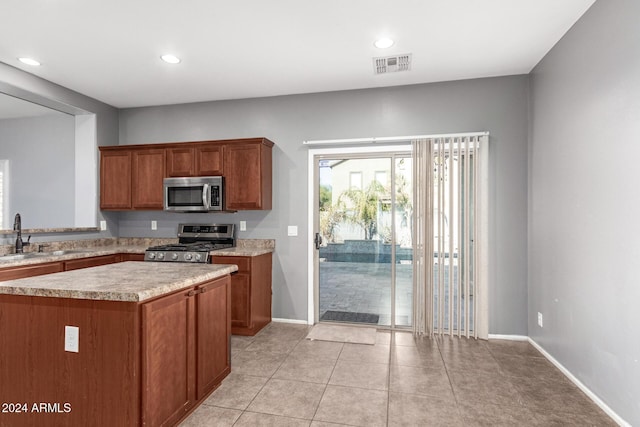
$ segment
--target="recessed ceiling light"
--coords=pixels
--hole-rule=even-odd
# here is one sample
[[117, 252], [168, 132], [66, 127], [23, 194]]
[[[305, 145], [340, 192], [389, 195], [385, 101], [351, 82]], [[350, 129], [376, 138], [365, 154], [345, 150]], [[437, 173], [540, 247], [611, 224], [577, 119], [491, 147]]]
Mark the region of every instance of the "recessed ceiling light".
[[169, 54], [166, 54], [161, 56], [161, 59], [166, 62], [172, 64], [176, 64], [181, 62], [181, 60], [177, 57], [173, 55]]
[[31, 58], [23, 57], [19, 57], [18, 60], [23, 63], [32, 66], [40, 66], [41, 64], [40, 62], [35, 60]]
[[391, 47], [394, 43], [394, 41], [388, 38], [382, 38], [377, 40], [376, 40], [374, 44], [377, 48], [384, 49]]

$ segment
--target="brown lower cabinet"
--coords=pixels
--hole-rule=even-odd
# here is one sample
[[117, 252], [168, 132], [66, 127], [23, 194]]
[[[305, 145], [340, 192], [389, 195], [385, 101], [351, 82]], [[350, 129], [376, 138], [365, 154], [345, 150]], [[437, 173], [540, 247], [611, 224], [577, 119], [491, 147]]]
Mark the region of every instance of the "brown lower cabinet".
[[265, 326], [271, 322], [272, 296], [272, 254], [269, 253], [257, 256], [214, 256], [211, 261], [215, 264], [234, 264], [238, 266], [238, 272], [231, 275], [231, 316], [232, 334], [237, 335], [253, 336]]
[[65, 261], [53, 262], [14, 267], [10, 267], [0, 268], [0, 281], [12, 280], [65, 271], [80, 269], [126, 261], [144, 261], [144, 254], [134, 253], [123, 253], [118, 254], [90, 257], [69, 260]]
[[120, 260], [124, 262], [127, 261], [144, 261], [144, 253], [123, 253], [119, 255], [121, 256]]
[[50, 262], [39, 264], [29, 265], [14, 267], [8, 267], [0, 269], [0, 281], [19, 279], [36, 276], [64, 271], [64, 262]]
[[121, 254], [112, 254], [114, 255], [109, 255], [90, 257], [65, 261], [64, 262], [64, 271], [68, 271], [98, 266], [110, 264], [117, 263], [121, 261]]
[[[174, 425], [206, 397], [230, 371], [230, 278], [226, 276], [142, 303], [69, 299], [11, 295], [0, 295], [0, 347], [3, 353], [0, 368], [0, 401], [11, 405], [11, 410], [0, 415], [0, 426], [35, 426], [46, 425], [69, 426], [89, 425], [98, 426], [153, 426]], [[64, 325], [79, 326], [79, 353], [63, 351]]]

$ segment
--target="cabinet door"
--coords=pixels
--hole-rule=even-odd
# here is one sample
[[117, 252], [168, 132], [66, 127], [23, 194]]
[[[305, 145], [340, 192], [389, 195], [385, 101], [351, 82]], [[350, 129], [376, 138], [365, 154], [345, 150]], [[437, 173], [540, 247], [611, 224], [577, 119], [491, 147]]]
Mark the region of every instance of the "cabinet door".
[[196, 147], [195, 151], [196, 165], [195, 176], [214, 176], [223, 175], [223, 147], [219, 144], [209, 144]]
[[131, 151], [127, 150], [119, 150], [117, 151], [105, 151], [101, 152], [100, 168], [100, 208], [106, 210], [131, 209]]
[[163, 209], [163, 180], [165, 176], [165, 149], [141, 149], [132, 151], [132, 205], [134, 209]]
[[116, 263], [120, 261], [120, 255], [106, 255], [104, 256], [100, 256], [84, 258], [74, 260], [64, 261], [64, 271], [67, 271], [92, 267]]
[[261, 144], [240, 144], [229, 144], [225, 146], [224, 166], [225, 172], [225, 187], [226, 209], [250, 210], [271, 209], [271, 149]]
[[181, 148], [169, 148], [166, 153], [167, 157], [166, 162], [167, 176], [172, 177], [185, 177], [194, 176], [195, 172], [195, 152], [194, 148], [179, 147]]
[[143, 425], [151, 426], [172, 425], [183, 416], [192, 406], [196, 400], [195, 379], [196, 357], [195, 348], [195, 290], [185, 290], [147, 303], [142, 306], [142, 403]]
[[230, 371], [231, 304], [230, 287], [230, 278], [226, 277], [201, 285], [195, 290], [199, 291], [196, 298], [197, 314], [197, 399], [203, 398], [206, 394], [214, 389]]

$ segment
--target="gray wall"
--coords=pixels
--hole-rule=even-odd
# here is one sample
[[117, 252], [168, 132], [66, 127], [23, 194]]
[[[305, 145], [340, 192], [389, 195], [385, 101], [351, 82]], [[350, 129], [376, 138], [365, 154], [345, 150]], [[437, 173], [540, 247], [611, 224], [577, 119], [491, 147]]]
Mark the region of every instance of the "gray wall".
[[[274, 191], [273, 210], [266, 212], [243, 212], [232, 215], [189, 215], [136, 212], [120, 214], [120, 236], [174, 236], [177, 223], [185, 220], [248, 221], [248, 231], [238, 235], [242, 238], [276, 238], [273, 309], [274, 317], [307, 320], [307, 254], [312, 245], [307, 240], [307, 175], [308, 149], [302, 146], [302, 140], [447, 133], [473, 131], [489, 131], [491, 135], [490, 164], [490, 246], [491, 250], [490, 281], [490, 333], [527, 335], [526, 252], [527, 142], [528, 76], [505, 77], [377, 89], [128, 109], [120, 111], [120, 144], [132, 144], [264, 136], [276, 142], [273, 164]], [[298, 225], [299, 237], [287, 237], [287, 225]], [[150, 231], [151, 219], [159, 220], [159, 232]]]
[[[640, 124], [640, 33], [637, 20], [640, 15], [640, 2], [633, 0], [607, 0], [596, 2], [533, 71], [531, 81], [531, 128], [529, 162], [529, 335], [629, 423], [640, 426], [640, 341], [638, 329], [640, 325], [640, 288], [638, 279], [640, 198], [637, 189]], [[537, 327], [537, 311], [544, 314], [544, 328]]]
[[[91, 98], [40, 78], [0, 62], [0, 91], [15, 90], [25, 92], [25, 96], [34, 96], [38, 98], [44, 98], [81, 109], [96, 114], [97, 130], [97, 145], [118, 145], [118, 110], [113, 107]], [[98, 210], [98, 220], [106, 219], [108, 226], [108, 232], [87, 232], [56, 234], [48, 234], [34, 235], [31, 241], [72, 240], [116, 236], [118, 235], [117, 224], [117, 214], [107, 212], [103, 213]], [[4, 236], [7, 242], [12, 241], [11, 236]], [[95, 170], [96, 177], [100, 171]], [[95, 201], [97, 207], [99, 201]], [[98, 155], [96, 150], [96, 160]]]
[[75, 193], [69, 190], [74, 188], [75, 176], [75, 121], [73, 116], [60, 113], [54, 113], [46, 115], [26, 118], [0, 120], [0, 159], [9, 159], [10, 180], [8, 204], [11, 214], [2, 228], [7, 229], [12, 228], [14, 213], [21, 213], [23, 228], [43, 228], [70, 227], [74, 226], [75, 210]]

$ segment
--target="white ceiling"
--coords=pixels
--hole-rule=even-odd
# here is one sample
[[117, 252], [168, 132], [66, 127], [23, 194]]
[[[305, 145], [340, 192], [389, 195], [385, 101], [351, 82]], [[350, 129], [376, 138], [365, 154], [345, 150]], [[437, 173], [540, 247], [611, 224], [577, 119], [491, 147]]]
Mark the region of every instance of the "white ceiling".
[[[389, 86], [528, 73], [592, 4], [593, 0], [181, 0], [1, 0], [0, 5], [0, 61], [120, 108]], [[406, 53], [413, 54], [412, 71], [374, 76], [372, 57]], [[395, 46], [385, 50], [374, 48], [373, 41], [382, 35], [395, 39]], [[167, 51], [183, 59], [179, 65], [166, 64], [158, 58]], [[43, 64], [35, 68], [21, 64], [16, 57], [33, 57]]]

